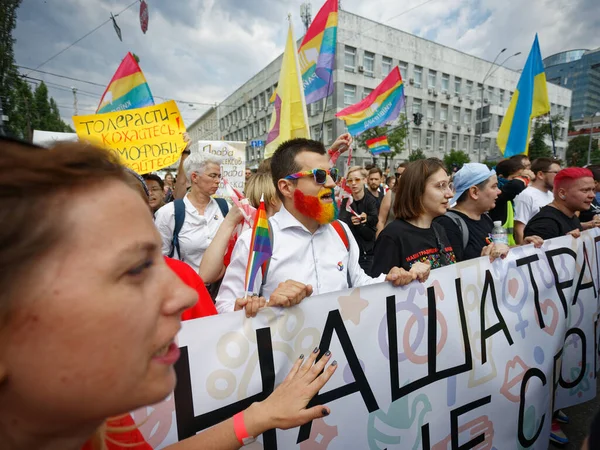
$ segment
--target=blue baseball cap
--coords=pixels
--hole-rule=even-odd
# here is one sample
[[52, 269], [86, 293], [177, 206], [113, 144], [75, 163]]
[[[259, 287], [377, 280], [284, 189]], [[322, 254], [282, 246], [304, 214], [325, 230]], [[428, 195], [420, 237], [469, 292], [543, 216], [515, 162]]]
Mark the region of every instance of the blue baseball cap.
[[453, 180], [455, 195], [450, 201], [450, 205], [454, 206], [461, 195], [471, 187], [483, 182], [496, 174], [495, 170], [490, 170], [485, 164], [479, 163], [468, 163], [463, 165], [461, 169], [455, 173]]

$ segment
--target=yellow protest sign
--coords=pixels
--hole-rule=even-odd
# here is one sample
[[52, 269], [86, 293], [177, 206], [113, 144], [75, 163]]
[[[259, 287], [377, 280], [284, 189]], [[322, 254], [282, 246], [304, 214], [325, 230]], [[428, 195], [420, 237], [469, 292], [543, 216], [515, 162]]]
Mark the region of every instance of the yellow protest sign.
[[76, 132], [80, 139], [108, 149], [116, 154], [124, 165], [130, 168], [139, 174], [144, 174], [169, 166], [178, 160], [185, 146], [182, 133], [186, 130], [175, 100], [157, 105], [141, 108], [108, 113], [73, 117]]

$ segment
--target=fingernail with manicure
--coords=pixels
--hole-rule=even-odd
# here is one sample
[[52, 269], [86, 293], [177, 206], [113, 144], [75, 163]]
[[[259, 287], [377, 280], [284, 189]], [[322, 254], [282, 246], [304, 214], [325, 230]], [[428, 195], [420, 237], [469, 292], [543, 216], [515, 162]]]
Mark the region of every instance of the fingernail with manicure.
[[323, 408], [322, 411], [323, 416], [327, 416], [329, 415], [329, 411], [325, 408]]
[[304, 354], [301, 354], [299, 357], [299, 359], [303, 359], [304, 358]]
[[337, 365], [337, 361], [335, 359], [331, 364], [332, 366], [336, 366]]
[[313, 353], [318, 353], [319, 352], [319, 348], [318, 347], [314, 347], [316, 348], [313, 350]]
[[324, 356], [330, 356], [331, 354], [331, 352], [329, 351], [327, 351]]

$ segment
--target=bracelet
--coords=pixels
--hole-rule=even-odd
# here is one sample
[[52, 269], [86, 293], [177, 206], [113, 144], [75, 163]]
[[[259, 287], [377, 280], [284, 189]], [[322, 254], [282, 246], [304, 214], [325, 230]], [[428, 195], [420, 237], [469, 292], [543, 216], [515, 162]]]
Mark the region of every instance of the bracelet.
[[241, 446], [247, 445], [255, 441], [257, 439], [254, 437], [249, 435], [246, 428], [244, 420], [244, 411], [234, 414], [233, 421], [234, 431], [237, 439]]

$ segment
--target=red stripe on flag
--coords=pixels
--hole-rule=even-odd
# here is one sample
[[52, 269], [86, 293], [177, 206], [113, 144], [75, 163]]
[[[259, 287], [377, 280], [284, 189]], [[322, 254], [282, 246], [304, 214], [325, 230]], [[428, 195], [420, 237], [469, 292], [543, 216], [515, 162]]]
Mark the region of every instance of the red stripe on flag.
[[327, 0], [315, 17], [308, 30], [299, 48], [325, 30], [328, 19], [330, 13], [338, 11], [338, 0]]
[[365, 141], [365, 142], [367, 145], [368, 146], [378, 143], [382, 141], [387, 141], [387, 136], [382, 136], [374, 138]]

